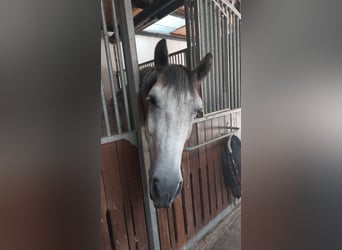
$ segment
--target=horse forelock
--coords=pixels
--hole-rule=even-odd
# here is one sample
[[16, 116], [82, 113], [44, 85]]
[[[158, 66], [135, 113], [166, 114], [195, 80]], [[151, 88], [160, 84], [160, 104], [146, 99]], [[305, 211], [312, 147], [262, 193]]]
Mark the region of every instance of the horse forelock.
[[165, 67], [159, 72], [153, 67], [149, 67], [143, 68], [140, 72], [140, 91], [142, 95], [146, 97], [149, 92], [156, 82], [159, 80], [163, 87], [166, 87], [175, 91], [173, 92], [178, 96], [189, 93], [193, 95], [196, 89], [193, 79], [191, 71], [185, 67], [181, 65], [169, 65]]
[[162, 70], [160, 74], [160, 80], [164, 87], [174, 90], [175, 94], [178, 96], [189, 93], [193, 95], [195, 92], [195, 88], [193, 83], [191, 71], [189, 70], [185, 67], [181, 65], [169, 65]]

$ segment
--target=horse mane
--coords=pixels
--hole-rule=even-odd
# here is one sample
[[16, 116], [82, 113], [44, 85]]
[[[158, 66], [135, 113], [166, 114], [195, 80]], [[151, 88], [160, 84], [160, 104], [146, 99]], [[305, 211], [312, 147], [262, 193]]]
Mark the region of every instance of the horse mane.
[[157, 81], [158, 73], [157, 69], [154, 67], [146, 67], [141, 70], [140, 71], [140, 77], [139, 92], [142, 98], [146, 98], [149, 92], [153, 86], [156, 82]]

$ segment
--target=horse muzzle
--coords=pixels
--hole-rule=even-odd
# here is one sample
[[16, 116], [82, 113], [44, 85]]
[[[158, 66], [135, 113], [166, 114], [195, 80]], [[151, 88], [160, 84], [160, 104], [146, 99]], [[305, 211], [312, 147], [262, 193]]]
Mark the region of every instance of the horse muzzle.
[[176, 197], [181, 191], [182, 189], [183, 181], [179, 180], [171, 182], [170, 180], [164, 180], [154, 177], [151, 182], [150, 185], [150, 197], [154, 203], [155, 208], [169, 208]]

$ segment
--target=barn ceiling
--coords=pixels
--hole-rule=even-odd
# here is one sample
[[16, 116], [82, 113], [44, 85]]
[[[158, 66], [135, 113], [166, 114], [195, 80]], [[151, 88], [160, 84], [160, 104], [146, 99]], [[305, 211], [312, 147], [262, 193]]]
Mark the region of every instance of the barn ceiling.
[[[186, 32], [184, 16], [184, 0], [131, 0], [132, 6], [132, 11], [134, 22], [135, 32], [139, 34], [140, 33], [148, 34], [152, 35], [159, 34], [181, 38], [186, 38]], [[112, 32], [112, 17], [111, 13], [110, 0], [104, 0], [104, 7], [106, 15], [108, 30]], [[240, 0], [229, 0], [235, 5], [237, 9], [240, 9]]]

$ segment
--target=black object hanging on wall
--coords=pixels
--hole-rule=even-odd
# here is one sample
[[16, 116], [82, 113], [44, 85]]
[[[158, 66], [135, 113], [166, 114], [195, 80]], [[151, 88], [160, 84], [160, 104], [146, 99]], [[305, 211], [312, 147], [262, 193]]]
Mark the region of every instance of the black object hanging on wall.
[[241, 198], [241, 141], [237, 136], [233, 135], [227, 138], [224, 143], [224, 149], [222, 155], [222, 166], [224, 182], [226, 187], [231, 189], [233, 196], [237, 198]]

